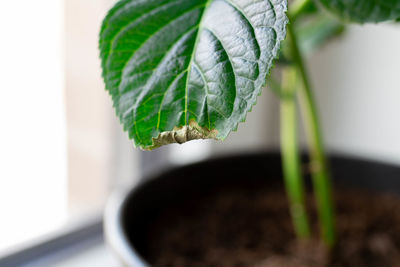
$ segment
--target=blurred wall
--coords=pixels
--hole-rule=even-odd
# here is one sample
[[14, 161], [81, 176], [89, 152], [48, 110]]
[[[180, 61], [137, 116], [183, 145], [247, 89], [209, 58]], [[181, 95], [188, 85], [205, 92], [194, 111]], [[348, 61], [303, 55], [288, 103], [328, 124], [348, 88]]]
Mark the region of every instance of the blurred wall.
[[400, 163], [400, 143], [398, 138], [400, 133], [400, 27], [392, 24], [381, 24], [377, 25], [357, 26], [350, 27], [346, 35], [323, 48], [312, 57], [309, 62], [310, 71], [316, 91], [323, 122], [325, 136], [328, 147], [333, 150], [365, 157]]
[[68, 156], [69, 206], [71, 212], [84, 212], [83, 209], [102, 205], [109, 194], [110, 189], [116, 184], [129, 183], [134, 179], [134, 173], [138, 168], [138, 164], [132, 144], [128, 140], [127, 135], [123, 133], [112, 107], [111, 99], [105, 90], [101, 75], [100, 62], [98, 48], [98, 35], [101, 26], [101, 22], [107, 11], [115, 1], [111, 0], [66, 0], [65, 5], [65, 29], [66, 99], [68, 146]]

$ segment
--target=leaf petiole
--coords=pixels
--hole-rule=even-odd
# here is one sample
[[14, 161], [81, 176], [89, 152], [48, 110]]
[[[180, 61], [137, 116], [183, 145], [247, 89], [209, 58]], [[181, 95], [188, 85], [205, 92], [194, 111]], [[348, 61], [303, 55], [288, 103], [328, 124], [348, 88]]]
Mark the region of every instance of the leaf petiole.
[[286, 96], [280, 99], [281, 111], [281, 140], [282, 164], [284, 175], [284, 179], [289, 202], [289, 206], [296, 236], [301, 239], [306, 239], [310, 237], [310, 230], [305, 201], [305, 193], [302, 174], [301, 171], [301, 161], [298, 149], [297, 134], [296, 98], [297, 76], [297, 72], [295, 68], [289, 66], [285, 68], [282, 73], [282, 92]]
[[300, 105], [304, 119], [310, 153], [313, 185], [317, 203], [323, 240], [330, 248], [335, 244], [336, 238], [334, 220], [334, 211], [332, 198], [330, 174], [323, 144], [321, 131], [317, 113], [317, 109], [312, 92], [310, 83], [302, 56], [297, 43], [297, 38], [292, 24], [288, 24], [288, 35], [291, 48], [291, 55], [297, 69], [298, 69], [302, 82], [302, 86], [299, 87], [299, 99]]

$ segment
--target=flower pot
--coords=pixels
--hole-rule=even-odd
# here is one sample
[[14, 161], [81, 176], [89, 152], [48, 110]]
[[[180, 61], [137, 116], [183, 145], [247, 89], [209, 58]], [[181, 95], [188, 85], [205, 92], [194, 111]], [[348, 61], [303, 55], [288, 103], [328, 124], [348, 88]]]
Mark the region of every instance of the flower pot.
[[[188, 251], [181, 252], [195, 258], [191, 266], [207, 266], [212, 264], [201, 263], [203, 255], [195, 250], [196, 244], [204, 242], [205, 237], [212, 240], [211, 248], [217, 243], [226, 247], [207, 252], [212, 261], [221, 261], [217, 266], [246, 266], [246, 259], [253, 257], [260, 242], [266, 250], [266, 255], [270, 255], [268, 243], [272, 240], [279, 245], [279, 235], [286, 236], [281, 243], [292, 241], [291, 245], [280, 244], [283, 255], [287, 251], [299, 251], [294, 247], [294, 235], [290, 229], [291, 225], [284, 193], [280, 157], [278, 153], [256, 153], [213, 159], [169, 170], [146, 179], [127, 192], [115, 194], [111, 199], [106, 210], [105, 221], [105, 233], [108, 244], [125, 266], [151, 266], [156, 260], [153, 252], [159, 253], [158, 243], [166, 244], [171, 251], [175, 245], [178, 250], [188, 246]], [[348, 254], [351, 265], [366, 264], [361, 260], [366, 259], [372, 267], [379, 263], [383, 266], [390, 266], [400, 254], [400, 226], [391, 225], [398, 221], [400, 225], [400, 202], [397, 197], [400, 192], [400, 167], [373, 161], [334, 155], [330, 159], [335, 186], [335, 196], [340, 196], [337, 215], [339, 238], [344, 238], [338, 243], [337, 255]], [[319, 240], [317, 236], [311, 242], [300, 242], [313, 245], [302, 246], [305, 254], [323, 254], [327, 259], [321, 261], [309, 259], [321, 266], [345, 266], [335, 261], [335, 249], [326, 256], [326, 250], [315, 240]], [[247, 250], [244, 261], [236, 265], [228, 260], [227, 251], [245, 251], [240, 246], [244, 244]], [[267, 256], [256, 266], [286, 266], [279, 257]], [[314, 232], [318, 232], [315, 208], [311, 197], [309, 199]], [[158, 263], [159, 266], [187, 266], [184, 259], [178, 260], [174, 264]], [[259, 241], [259, 237], [265, 235], [256, 222], [266, 226], [269, 237]], [[186, 220], [194, 225], [192, 229], [187, 229], [180, 233], [177, 225], [187, 226]], [[264, 196], [264, 191], [260, 193], [256, 190], [265, 190], [268, 199], [252, 200], [255, 195]], [[165, 240], [164, 234], [169, 231], [175, 243]], [[364, 253], [360, 260], [350, 253]], [[291, 262], [287, 266], [296, 266], [297, 255]], [[226, 229], [219, 230], [213, 228], [222, 223]], [[219, 191], [228, 196], [223, 199], [218, 198]], [[361, 245], [352, 243], [352, 238], [359, 239]], [[360, 213], [356, 221], [349, 216]], [[265, 202], [265, 211], [258, 207]], [[284, 227], [273, 232], [271, 228]], [[179, 242], [180, 234], [186, 238]], [[364, 230], [372, 233], [363, 235]], [[203, 228], [209, 222], [212, 226]], [[225, 205], [230, 211], [225, 213]], [[230, 232], [222, 233], [233, 227]], [[215, 235], [221, 235], [218, 241]], [[173, 216], [179, 217], [175, 222]], [[378, 191], [386, 195], [376, 194]], [[376, 219], [374, 213], [380, 215]], [[217, 218], [221, 214], [226, 217]], [[382, 205], [383, 212], [379, 210]]]

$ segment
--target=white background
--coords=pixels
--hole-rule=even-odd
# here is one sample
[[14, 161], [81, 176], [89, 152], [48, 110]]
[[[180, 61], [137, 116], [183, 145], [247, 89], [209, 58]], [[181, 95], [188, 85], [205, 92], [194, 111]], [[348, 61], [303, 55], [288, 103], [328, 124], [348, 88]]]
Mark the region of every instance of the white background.
[[0, 1], [0, 141], [0, 251], [4, 248], [57, 228], [65, 221], [67, 214], [67, 177], [65, 113], [64, 106], [62, 44], [63, 0], [21, 0], [19, 1]]

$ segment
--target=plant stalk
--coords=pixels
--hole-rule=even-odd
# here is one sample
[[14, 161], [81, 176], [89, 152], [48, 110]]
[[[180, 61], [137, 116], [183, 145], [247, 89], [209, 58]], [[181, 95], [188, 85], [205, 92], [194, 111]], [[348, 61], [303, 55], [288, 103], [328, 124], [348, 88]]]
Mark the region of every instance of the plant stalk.
[[306, 207], [303, 179], [301, 169], [301, 161], [298, 149], [297, 130], [296, 101], [297, 72], [295, 68], [291, 67], [287, 67], [283, 70], [282, 77], [282, 92], [284, 95], [281, 99], [280, 104], [281, 102], [281, 142], [282, 164], [286, 189], [289, 201], [289, 207], [296, 235], [300, 239], [306, 239], [310, 237], [310, 230]]
[[302, 82], [302, 86], [299, 87], [299, 98], [300, 106], [305, 123], [306, 133], [308, 138], [308, 142], [310, 154], [310, 164], [313, 184], [318, 210], [323, 241], [331, 248], [335, 243], [336, 237], [334, 219], [334, 211], [332, 197], [332, 189], [329, 169], [323, 144], [321, 130], [317, 113], [317, 109], [312, 92], [311, 86], [303, 58], [297, 43], [297, 38], [292, 24], [288, 24], [288, 28], [289, 40], [291, 48], [291, 56], [300, 74]]
[[302, 14], [307, 7], [311, 4], [312, 4], [311, 0], [296, 0], [291, 4], [289, 12], [291, 20], [289, 20], [293, 23], [296, 20], [298, 16]]

